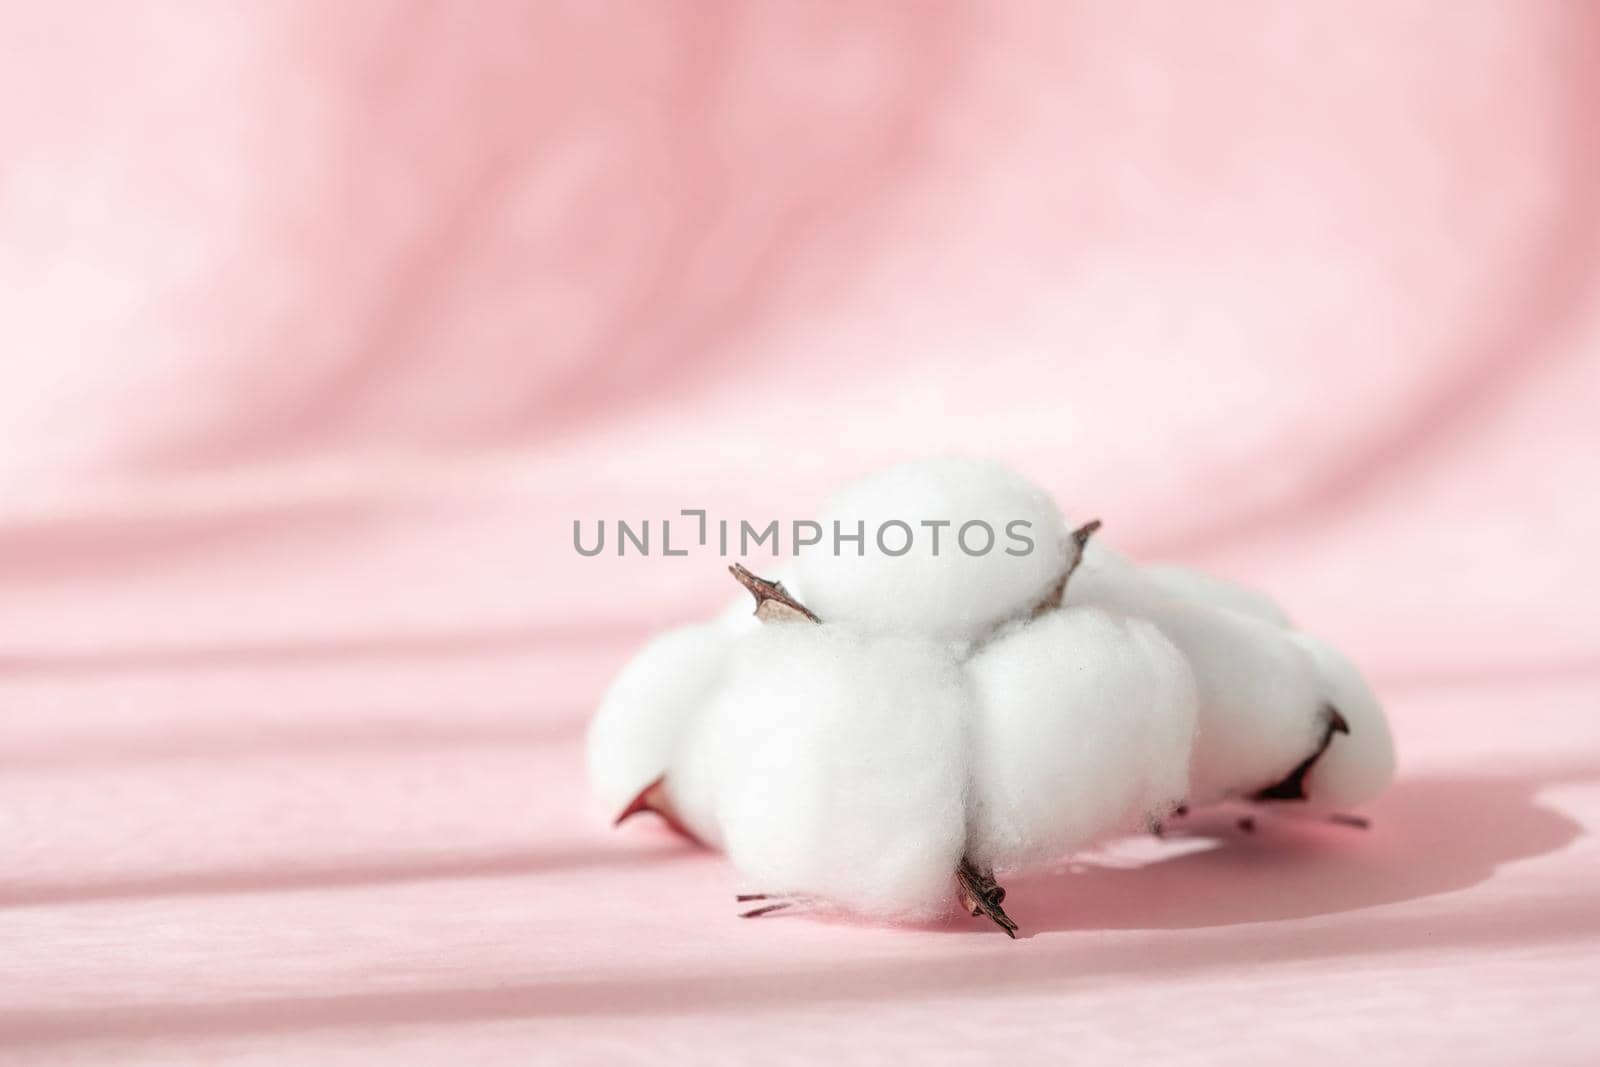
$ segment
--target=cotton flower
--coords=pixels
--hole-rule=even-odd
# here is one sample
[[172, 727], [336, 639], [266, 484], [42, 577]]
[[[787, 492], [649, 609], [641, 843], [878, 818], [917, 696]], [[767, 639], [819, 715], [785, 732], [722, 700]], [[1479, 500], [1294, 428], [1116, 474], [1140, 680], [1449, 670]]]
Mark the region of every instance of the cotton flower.
[[[743, 598], [709, 623], [669, 632], [647, 645], [610, 687], [589, 730], [588, 760], [595, 792], [610, 813], [654, 811], [695, 839], [725, 849], [759, 915], [798, 904], [888, 920], [927, 919], [955, 903], [1016, 935], [995, 874], [1050, 864], [1111, 834], [1155, 825], [1182, 803], [1295, 801], [1318, 812], [1370, 800], [1393, 776], [1394, 752], [1380, 706], [1353, 665], [1327, 643], [1292, 628], [1283, 609], [1259, 592], [1182, 567], [1140, 567], [1090, 537], [1098, 522], [1071, 531], [1044, 493], [994, 463], [940, 460], [893, 468], [847, 489], [830, 505], [822, 523], [863, 539], [803, 555], [781, 583], [731, 568], [757, 604]], [[970, 551], [959, 532], [974, 520], [1031, 551]], [[914, 534], [883, 543], [876, 533], [897, 521]]]

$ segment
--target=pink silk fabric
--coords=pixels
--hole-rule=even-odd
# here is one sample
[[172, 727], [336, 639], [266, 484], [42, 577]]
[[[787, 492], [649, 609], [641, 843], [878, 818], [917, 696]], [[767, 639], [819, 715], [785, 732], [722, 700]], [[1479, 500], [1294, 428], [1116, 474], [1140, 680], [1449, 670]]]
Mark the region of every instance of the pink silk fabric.
[[[0, 1062], [20, 1064], [774, 1062], [1593, 1063], [1600, 1059], [1600, 599], [1594, 559], [1600, 528], [1600, 7], [1580, 2], [1095, 4], [684, 3], [2, 5], [0, 12]], [[613, 832], [585, 794], [581, 730], [609, 678], [651, 630], [717, 611], [735, 592], [719, 554], [579, 557], [571, 523], [664, 518], [705, 507], [713, 520], [808, 518], [841, 481], [898, 460], [953, 451], [1011, 462], [1134, 556], [1187, 561], [1266, 588], [1366, 668], [1393, 717], [1402, 774], [1364, 832], [1267, 816], [1251, 836], [1214, 814], [1161, 842], [1125, 841], [1009, 885], [1018, 943], [963, 918], [916, 930], [787, 917], [739, 921], [727, 865], [639, 820]]]

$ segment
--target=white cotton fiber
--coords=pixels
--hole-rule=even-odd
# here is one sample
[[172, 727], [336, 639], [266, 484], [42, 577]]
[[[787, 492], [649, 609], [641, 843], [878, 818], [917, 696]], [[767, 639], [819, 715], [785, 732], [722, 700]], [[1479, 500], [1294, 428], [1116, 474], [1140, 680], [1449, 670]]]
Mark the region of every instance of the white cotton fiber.
[[982, 866], [1003, 870], [1054, 860], [1110, 832], [1143, 828], [1186, 798], [1197, 711], [1195, 680], [1183, 655], [1150, 623], [1080, 606], [1058, 610], [1006, 632], [975, 654], [967, 666], [974, 696], [971, 763], [972, 793], [968, 855]]
[[1291, 625], [1289, 617], [1275, 601], [1264, 593], [1244, 585], [1189, 568], [1176, 565], [1146, 565], [1139, 570], [1156, 589], [1170, 596], [1215, 607], [1228, 609], [1285, 629]]
[[[1281, 625], [1250, 614], [1175, 595], [1173, 583], [1156, 580], [1099, 542], [1091, 541], [1066, 591], [1065, 603], [1103, 606], [1154, 622], [1187, 658], [1194, 673], [1200, 698], [1199, 731], [1192, 768], [1190, 803], [1204, 804], [1228, 797], [1244, 797], [1280, 782], [1318, 748], [1329, 721], [1321, 685], [1307, 653]], [[1202, 583], [1185, 582], [1187, 592], [1196, 592]], [[1330, 747], [1335, 749], [1346, 739], [1340, 734]], [[1212, 585], [1203, 590], [1212, 595], [1219, 586]]]
[[1246, 796], [1280, 782], [1317, 749], [1327, 729], [1328, 716], [1310, 660], [1282, 629], [1235, 612], [1174, 601], [1151, 619], [1184, 653], [1193, 669], [1200, 698], [1200, 728], [1191, 775], [1192, 802], [1202, 804], [1230, 796]]
[[1348, 725], [1348, 734], [1336, 735], [1325, 754], [1317, 761], [1307, 778], [1307, 803], [1318, 809], [1340, 809], [1364, 803], [1379, 794], [1392, 781], [1395, 769], [1395, 754], [1389, 728], [1379, 703], [1354, 665], [1327, 641], [1297, 631], [1289, 636], [1311, 657], [1324, 700], [1337, 709]]
[[[709, 819], [709, 787], [694, 776], [699, 765], [688, 748], [699, 718], [719, 682], [734, 641], [720, 624], [702, 624], [669, 631], [651, 641], [623, 668], [606, 693], [590, 725], [587, 738], [587, 759], [590, 782], [604, 810], [614, 818], [658, 777], [668, 773], [667, 790], [679, 818], [700, 839], [714, 843], [716, 835]], [[674, 765], [688, 763], [687, 774]]]
[[[799, 576], [806, 605], [827, 622], [844, 622], [870, 629], [912, 632], [943, 639], [969, 641], [981, 638], [1003, 622], [1031, 610], [1053, 591], [1076, 550], [1060, 513], [1046, 493], [996, 463], [974, 459], [948, 458], [896, 466], [860, 481], [833, 498], [819, 517], [823, 542], [800, 551]], [[835, 526], [846, 535], [862, 532], [862, 544], [834, 543]], [[907, 544], [907, 530], [885, 523], [903, 522], [909, 530], [909, 549], [897, 556]]]
[[1110, 548], [1103, 533], [1088, 541], [1065, 589], [1063, 600], [1066, 604], [1110, 605], [1124, 611], [1145, 606], [1151, 599], [1164, 600], [1169, 596], [1145, 577], [1141, 568]]
[[1230, 610], [1285, 629], [1292, 625], [1284, 609], [1263, 592], [1195, 569], [1171, 564], [1136, 565], [1109, 547], [1104, 537], [1095, 537], [1084, 549], [1082, 562], [1073, 575], [1065, 600], [1072, 603], [1110, 603], [1142, 614], [1157, 609], [1162, 601], [1173, 600]]
[[964, 725], [967, 695], [961, 670], [939, 645], [899, 635], [872, 636], [837, 624], [780, 623], [766, 627], [740, 641], [724, 684], [707, 712], [707, 733], [718, 770], [714, 804], [730, 859], [751, 890], [802, 897], [872, 917], [926, 918], [949, 910], [965, 835], [966, 778]]
[[705, 713], [717, 690], [713, 688], [690, 716], [681, 741], [666, 771], [664, 787], [671, 814], [697, 841], [717, 849], [723, 846], [723, 832], [715, 807], [715, 790], [721, 771], [715, 746], [710, 737]]

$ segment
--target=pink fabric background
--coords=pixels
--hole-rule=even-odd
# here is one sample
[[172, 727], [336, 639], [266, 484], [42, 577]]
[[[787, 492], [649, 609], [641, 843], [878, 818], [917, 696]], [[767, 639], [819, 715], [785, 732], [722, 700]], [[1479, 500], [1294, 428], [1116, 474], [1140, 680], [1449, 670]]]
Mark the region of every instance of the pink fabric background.
[[[1595, 1062], [1600, 1056], [1600, 661], [1596, 657], [1600, 480], [1600, 7], [1509, 2], [1453, 4], [325, 4], [5, 5], [0, 14], [0, 1028], [5, 1062], [459, 1063], [1012, 1059], [1019, 1062]], [[607, 678], [651, 628], [709, 612], [732, 592], [716, 557], [578, 560], [569, 544], [574, 517], [805, 516], [844, 478], [898, 459], [962, 449], [1011, 461], [1136, 554], [1183, 559], [1261, 584], [1365, 664], [1392, 711], [1403, 769], [1370, 834], [1276, 823], [1245, 839], [1220, 822], [1010, 886], [1021, 943], [961, 921], [926, 931], [735, 917], [727, 868], [641, 824], [612, 834], [584, 799], [580, 730]]]

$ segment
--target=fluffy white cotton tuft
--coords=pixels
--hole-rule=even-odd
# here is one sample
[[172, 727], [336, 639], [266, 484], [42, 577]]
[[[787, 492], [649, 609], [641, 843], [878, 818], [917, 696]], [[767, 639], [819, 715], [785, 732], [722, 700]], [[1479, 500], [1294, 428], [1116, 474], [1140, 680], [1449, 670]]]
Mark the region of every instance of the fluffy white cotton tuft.
[[[590, 725], [587, 738], [587, 762], [591, 786], [608, 815], [617, 815], [660, 775], [669, 774], [668, 790], [681, 821], [702, 840], [715, 841], [716, 835], [710, 820], [709, 787], [695, 772], [702, 766], [690, 742], [703, 710], [722, 677], [733, 641], [724, 626], [706, 623], [670, 631], [652, 640], [623, 668], [606, 693]], [[689, 761], [688, 774], [675, 765]]]
[[1146, 565], [1141, 569], [1144, 576], [1160, 591], [1171, 597], [1233, 611], [1282, 628], [1290, 627], [1291, 621], [1280, 605], [1264, 593], [1244, 585], [1189, 568], [1176, 565]]
[[1189, 762], [1196, 729], [1197, 698], [1194, 678], [1182, 654], [1148, 621], [1118, 617], [1094, 607], [1060, 609], [1007, 632], [977, 653], [967, 666], [975, 699], [972, 738], [972, 799], [968, 854], [981, 865], [1003, 870], [1054, 860], [1110, 832], [1139, 828], [1164, 815], [1187, 796]]
[[[1099, 605], [1147, 619], [1157, 625], [1188, 659], [1196, 680], [1200, 702], [1199, 729], [1191, 775], [1191, 804], [1205, 804], [1229, 797], [1244, 797], [1280, 782], [1319, 747], [1329, 720], [1321, 685], [1307, 653], [1282, 625], [1203, 601], [1176, 596], [1171, 583], [1158, 582], [1102, 544], [1091, 542], [1065, 593], [1065, 603]], [[1189, 582], [1186, 588], [1195, 592], [1201, 583]], [[1346, 739], [1341, 734], [1332, 747]]]
[[1145, 577], [1141, 568], [1110, 548], [1104, 535], [1100, 534], [1088, 541], [1064, 591], [1063, 603], [1070, 605], [1108, 605], [1123, 613], [1140, 614], [1153, 603], [1159, 604], [1169, 597]]
[[1095, 537], [1084, 549], [1082, 562], [1071, 579], [1065, 600], [1070, 603], [1108, 603], [1137, 614], [1153, 614], [1167, 601], [1174, 600], [1231, 611], [1286, 629], [1292, 624], [1283, 609], [1262, 591], [1190, 568], [1168, 564], [1136, 565], [1109, 547], [1103, 537]]
[[681, 742], [668, 766], [665, 776], [664, 788], [671, 815], [699, 842], [714, 848], [723, 847], [723, 830], [715, 805], [715, 788], [722, 772], [715, 745], [710, 736], [706, 711], [717, 690], [707, 693], [704, 703], [696, 707], [689, 717]]
[[1348, 734], [1335, 735], [1328, 749], [1311, 770], [1307, 783], [1308, 804], [1318, 809], [1342, 809], [1370, 801], [1392, 782], [1395, 770], [1395, 754], [1388, 724], [1378, 701], [1354, 665], [1327, 641], [1297, 631], [1290, 636], [1311, 657], [1324, 699], [1340, 713], [1349, 726]]
[[1325, 707], [1336, 709], [1349, 728], [1336, 734], [1305, 780], [1306, 805], [1317, 810], [1343, 808], [1370, 800], [1392, 781], [1395, 765], [1392, 737], [1381, 707], [1353, 664], [1326, 641], [1292, 629], [1286, 613], [1264, 593], [1181, 567], [1137, 567], [1098, 541], [1090, 543], [1066, 593], [1066, 602], [1105, 604], [1157, 621], [1191, 659], [1202, 693], [1201, 732], [1195, 774], [1198, 803], [1226, 794], [1249, 795], [1305, 741], [1308, 721], [1314, 741], [1299, 758], [1309, 756], [1329, 722]]
[[[836, 496], [822, 512], [823, 541], [800, 552], [799, 573], [806, 604], [825, 621], [848, 623], [872, 630], [898, 630], [951, 640], [976, 640], [1009, 619], [1030, 610], [1053, 591], [1076, 550], [1059, 511], [1046, 493], [996, 463], [968, 458], [950, 458], [898, 465], [857, 483]], [[859, 555], [853, 542], [834, 551], [834, 524], [845, 534], [863, 533]], [[909, 527], [910, 548], [900, 555], [907, 542], [907, 529], [883, 524], [898, 521]], [[962, 549], [962, 527], [983, 523], [968, 528]], [[923, 523], [949, 523], [939, 528]]]
[[1201, 805], [1227, 796], [1246, 796], [1280, 782], [1317, 749], [1327, 728], [1328, 716], [1310, 660], [1283, 629], [1237, 613], [1177, 601], [1150, 619], [1184, 652], [1194, 672], [1200, 697], [1200, 727], [1192, 769], [1192, 801]]
[[966, 689], [960, 668], [939, 645], [903, 636], [872, 636], [845, 626], [791, 623], [770, 625], [740, 641], [727, 678], [707, 713], [707, 731], [718, 772], [714, 801], [729, 858], [753, 890], [808, 898], [871, 917], [926, 918], [949, 909], [965, 835], [966, 770], [964, 744]]

